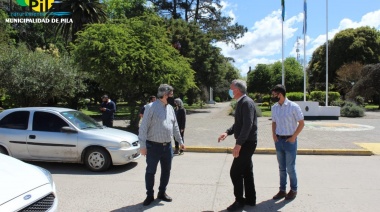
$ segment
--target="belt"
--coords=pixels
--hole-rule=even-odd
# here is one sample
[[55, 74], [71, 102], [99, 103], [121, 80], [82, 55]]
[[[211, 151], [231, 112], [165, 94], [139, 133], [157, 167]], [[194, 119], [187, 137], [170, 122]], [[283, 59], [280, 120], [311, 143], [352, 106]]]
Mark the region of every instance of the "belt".
[[149, 143], [160, 145], [165, 146], [171, 143], [172, 142], [165, 142], [161, 143], [163, 142], [158, 142], [147, 140], [147, 142], [151, 142]]
[[293, 136], [291, 135], [276, 135], [278, 138], [283, 139], [287, 139]]

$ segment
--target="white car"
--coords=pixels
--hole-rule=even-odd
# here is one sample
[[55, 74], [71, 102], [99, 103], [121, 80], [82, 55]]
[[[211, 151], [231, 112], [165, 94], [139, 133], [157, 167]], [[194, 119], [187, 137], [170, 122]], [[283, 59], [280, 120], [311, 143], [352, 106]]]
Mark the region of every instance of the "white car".
[[8, 212], [19, 211], [57, 211], [58, 200], [54, 183], [50, 172], [42, 168], [28, 164], [19, 160], [0, 153], [0, 211]]
[[0, 115], [0, 152], [22, 160], [57, 162], [84, 163], [91, 171], [105, 171], [112, 165], [122, 165], [133, 161], [140, 157], [140, 146], [137, 135], [121, 130], [105, 127], [101, 125], [93, 119], [79, 111], [66, 108], [44, 107], [27, 107], [4, 110]]

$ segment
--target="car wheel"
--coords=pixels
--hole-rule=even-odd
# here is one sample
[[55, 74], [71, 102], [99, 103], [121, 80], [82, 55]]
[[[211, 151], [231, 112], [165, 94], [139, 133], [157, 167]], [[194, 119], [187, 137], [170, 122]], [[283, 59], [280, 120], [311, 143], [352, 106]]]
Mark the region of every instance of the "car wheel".
[[9, 155], [7, 151], [4, 147], [0, 146], [0, 154]]
[[84, 162], [87, 167], [88, 168], [92, 171], [94, 171], [98, 172], [107, 170], [110, 167], [111, 163], [111, 158], [109, 154], [105, 149], [98, 147], [92, 147], [86, 151], [85, 158]]

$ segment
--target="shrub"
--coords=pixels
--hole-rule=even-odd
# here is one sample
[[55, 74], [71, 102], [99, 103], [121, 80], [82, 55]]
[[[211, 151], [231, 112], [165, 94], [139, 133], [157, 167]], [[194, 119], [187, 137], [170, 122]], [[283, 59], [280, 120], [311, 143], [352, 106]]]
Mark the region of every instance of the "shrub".
[[220, 96], [219, 98], [218, 96], [214, 98], [215, 102], [221, 102]]
[[[324, 106], [325, 104], [326, 95], [324, 94], [327, 92], [323, 91], [312, 91], [310, 94], [309, 98], [311, 101], [315, 101], [319, 102], [320, 105]], [[339, 92], [328, 92], [328, 96], [329, 104], [333, 102], [338, 101], [340, 99], [340, 95]]]
[[360, 96], [356, 96], [355, 99], [355, 101], [358, 105], [363, 106], [365, 105], [365, 99], [364, 98]]
[[345, 103], [343, 100], [339, 99], [336, 101], [331, 102], [331, 106], [336, 106], [343, 107]]
[[268, 107], [269, 106], [269, 102], [264, 102], [263, 101], [262, 106]]
[[304, 93], [300, 92], [290, 92], [286, 94], [286, 96], [289, 100], [294, 101], [303, 101], [303, 99]]
[[262, 98], [263, 102], [270, 102], [271, 98], [272, 97], [268, 94], [264, 95]]
[[344, 117], [363, 117], [365, 109], [363, 107], [359, 106], [352, 102], [348, 102], [346, 101], [344, 105], [341, 109], [341, 116]]
[[338, 92], [328, 92], [328, 97], [329, 103], [340, 100], [340, 93]]

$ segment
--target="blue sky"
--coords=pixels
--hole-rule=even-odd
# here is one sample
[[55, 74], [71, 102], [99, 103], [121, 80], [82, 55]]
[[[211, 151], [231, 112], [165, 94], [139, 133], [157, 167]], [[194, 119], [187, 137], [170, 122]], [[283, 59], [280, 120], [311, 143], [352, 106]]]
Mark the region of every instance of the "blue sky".
[[[238, 43], [244, 45], [244, 47], [236, 51], [231, 47], [221, 42], [216, 45], [221, 48], [223, 54], [227, 57], [232, 57], [237, 61], [233, 64], [240, 70], [242, 75], [245, 77], [250, 65], [253, 69], [258, 64], [268, 64], [282, 59], [282, 55], [281, 4], [281, 0], [221, 0], [224, 14], [234, 18], [234, 21], [248, 28], [248, 31], [243, 38], [239, 39]], [[370, 26], [380, 30], [380, 0], [328, 0], [328, 38], [332, 39], [337, 32], [349, 28], [356, 28], [362, 26]], [[300, 37], [299, 44], [300, 54], [300, 58], [303, 59], [303, 46], [304, 42], [303, 29], [303, 8], [304, 0], [285, 0], [284, 44], [284, 58], [289, 57], [296, 57], [296, 49], [297, 37]], [[307, 23], [306, 46], [306, 59], [308, 62], [314, 50], [319, 46], [325, 43], [326, 39], [326, 0], [307, 0]]]

